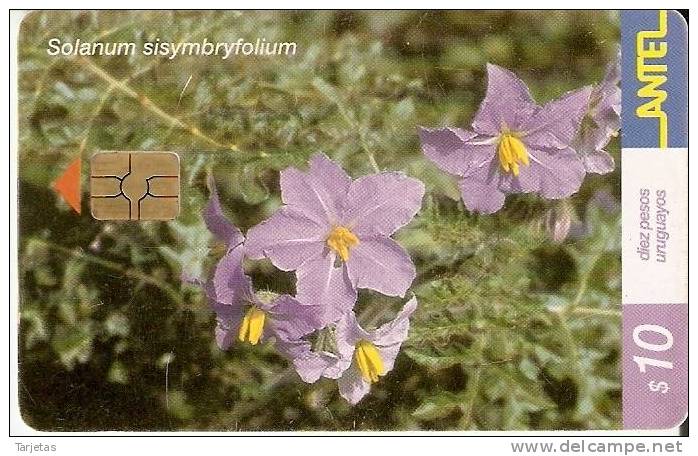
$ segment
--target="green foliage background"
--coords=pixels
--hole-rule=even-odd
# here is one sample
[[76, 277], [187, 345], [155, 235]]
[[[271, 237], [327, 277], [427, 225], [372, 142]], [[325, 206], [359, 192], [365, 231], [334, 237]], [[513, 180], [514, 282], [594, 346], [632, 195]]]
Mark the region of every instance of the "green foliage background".
[[[218, 12], [38, 12], [24, 19], [19, 37], [20, 215], [20, 399], [24, 420], [35, 428], [50, 430], [225, 430], [608, 429], [620, 427], [620, 212], [592, 202], [598, 192], [619, 199], [619, 173], [588, 177], [578, 195], [564, 202], [550, 202], [527, 196], [510, 197], [499, 215], [475, 217], [464, 210], [453, 178], [443, 174], [422, 157], [415, 126], [467, 126], [484, 93], [486, 61], [510, 68], [525, 80], [541, 103], [575, 88], [600, 81], [618, 43], [618, 14], [611, 12], [472, 12], [420, 11]], [[217, 350], [213, 338], [213, 317], [199, 291], [180, 284], [180, 272], [204, 273], [221, 254], [203, 227], [200, 212], [207, 198], [206, 174], [214, 173], [228, 216], [245, 230], [279, 207], [278, 171], [290, 165], [304, 167], [309, 156], [321, 149], [338, 161], [355, 177], [380, 170], [403, 170], [428, 185], [422, 212], [396, 237], [411, 253], [419, 272], [412, 289], [421, 302], [396, 367], [353, 409], [340, 398], [332, 380], [306, 386], [270, 345]], [[173, 150], [182, 159], [182, 214], [173, 223], [108, 223], [92, 220], [85, 201], [81, 217], [71, 212], [48, 187], [70, 161], [81, 155], [85, 162], [99, 150]], [[296, 57], [218, 59], [214, 57], [49, 57], [46, 43], [52, 38], [108, 41], [234, 41], [241, 38], [299, 42]], [[391, 317], [403, 302], [362, 291], [358, 308], [362, 322], [371, 326]], [[293, 293], [293, 275], [277, 272], [268, 262], [248, 265], [258, 287]], [[560, 214], [571, 214], [574, 234], [561, 243], [553, 242], [545, 227]], [[619, 166], [617, 139], [610, 146]]]

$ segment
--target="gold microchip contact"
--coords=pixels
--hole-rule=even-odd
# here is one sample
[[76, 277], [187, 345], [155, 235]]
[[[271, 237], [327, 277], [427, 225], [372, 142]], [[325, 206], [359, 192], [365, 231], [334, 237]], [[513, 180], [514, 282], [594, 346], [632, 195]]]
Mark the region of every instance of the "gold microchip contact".
[[175, 218], [179, 212], [180, 176], [179, 158], [175, 153], [167, 152], [105, 152], [92, 155], [90, 174], [90, 196], [92, 217], [99, 220], [170, 220]]

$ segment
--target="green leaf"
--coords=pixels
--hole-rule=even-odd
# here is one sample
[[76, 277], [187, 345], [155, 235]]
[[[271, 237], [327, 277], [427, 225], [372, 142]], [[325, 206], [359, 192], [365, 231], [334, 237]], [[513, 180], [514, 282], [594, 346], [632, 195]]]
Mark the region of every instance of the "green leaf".
[[423, 420], [432, 420], [445, 417], [457, 410], [459, 410], [463, 402], [463, 398], [459, 395], [448, 393], [443, 393], [426, 399], [413, 411], [412, 415], [416, 418]]
[[68, 370], [72, 370], [77, 363], [85, 363], [90, 359], [93, 348], [93, 335], [89, 323], [82, 326], [59, 326], [51, 341], [51, 345], [58, 355], [61, 362]]
[[420, 352], [414, 349], [406, 349], [405, 353], [416, 362], [431, 369], [443, 369], [463, 363], [463, 356], [461, 355], [444, 356], [440, 355], [432, 355]]

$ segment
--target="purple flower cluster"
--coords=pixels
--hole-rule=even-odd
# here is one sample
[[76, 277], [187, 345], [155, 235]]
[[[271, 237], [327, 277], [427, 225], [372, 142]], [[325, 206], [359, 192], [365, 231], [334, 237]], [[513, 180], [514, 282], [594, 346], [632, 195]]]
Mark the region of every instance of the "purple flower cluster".
[[[211, 198], [203, 214], [208, 229], [228, 248], [208, 281], [194, 281], [203, 289], [216, 316], [216, 341], [221, 349], [227, 349], [237, 340], [255, 345], [267, 338], [275, 340], [277, 349], [289, 359], [303, 381], [312, 383], [323, 377], [337, 380], [340, 395], [354, 405], [369, 392], [370, 386], [391, 370], [401, 346], [407, 336], [410, 318], [418, 303], [412, 296], [393, 320], [371, 331], [361, 327], [354, 311], [359, 289], [370, 289], [388, 296], [404, 297], [417, 273], [409, 254], [390, 237], [418, 213], [425, 191], [423, 183], [398, 172], [382, 172], [352, 180], [342, 168], [321, 153], [312, 157], [307, 173], [291, 167], [281, 172], [280, 183], [283, 206], [265, 221], [250, 229], [246, 237], [224, 217], [213, 182]], [[613, 158], [604, 150], [620, 126], [619, 64], [610, 65], [602, 84], [573, 91], [542, 106], [535, 103], [523, 81], [507, 70], [492, 64], [487, 66], [488, 84], [486, 95], [468, 130], [459, 128], [419, 129], [423, 153], [444, 171], [460, 176], [461, 195], [469, 211], [493, 214], [503, 206], [506, 193], [536, 193], [547, 199], [566, 198], [579, 190], [586, 173], [606, 173], [614, 170]], [[296, 272], [296, 296], [255, 290], [243, 267], [243, 259], [269, 259], [277, 269]], [[552, 214], [547, 227], [556, 241], [566, 238], [572, 219], [564, 212]]]
[[[214, 270], [210, 280], [199, 282], [217, 316], [216, 341], [221, 349], [227, 349], [236, 339], [254, 344], [265, 338], [275, 338], [277, 348], [290, 359], [301, 378], [310, 384], [322, 377], [337, 379], [341, 396], [354, 405], [369, 392], [370, 385], [391, 370], [402, 343], [407, 337], [409, 318], [418, 304], [412, 297], [393, 321], [369, 332], [360, 326], [353, 310], [359, 288], [371, 289], [386, 295], [404, 297], [416, 275], [415, 267], [408, 253], [391, 238], [392, 234], [411, 220], [420, 208], [425, 186], [419, 181], [397, 172], [383, 172], [352, 180], [341, 167], [322, 154], [312, 157], [308, 173], [290, 167], [281, 173], [281, 192], [284, 205], [267, 220], [249, 230], [247, 238], [224, 217], [215, 187], [203, 215], [208, 229], [227, 246], [227, 251]], [[278, 269], [296, 272], [296, 296], [254, 291], [250, 278], [244, 272], [243, 261], [245, 257], [252, 259], [268, 258]]]
[[496, 65], [487, 64], [488, 84], [485, 97], [468, 130], [448, 127], [436, 129], [420, 128], [419, 133], [424, 154], [440, 168], [461, 178], [459, 184], [463, 201], [470, 211], [489, 214], [497, 211], [503, 206], [506, 193], [536, 193], [547, 199], [558, 199], [570, 196], [578, 191], [587, 172], [606, 173], [614, 169], [613, 159], [604, 149], [619, 128], [620, 108], [619, 67], [616, 63], [610, 67], [603, 82], [597, 87], [586, 87], [570, 92], [542, 106], [534, 102], [525, 83], [511, 72]]

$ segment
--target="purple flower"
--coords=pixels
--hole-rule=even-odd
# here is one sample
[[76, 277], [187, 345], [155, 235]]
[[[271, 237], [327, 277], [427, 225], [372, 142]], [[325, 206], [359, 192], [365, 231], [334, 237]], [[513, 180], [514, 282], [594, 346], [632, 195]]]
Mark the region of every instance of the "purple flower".
[[[351, 358], [343, 358], [338, 353], [328, 350], [326, 346], [314, 346], [309, 337], [284, 337], [277, 339], [276, 344], [279, 351], [291, 361], [295, 369], [303, 381], [309, 383], [314, 383], [321, 377], [333, 379], [338, 379], [351, 363]], [[332, 339], [332, 342], [336, 344], [335, 337], [335, 326], [330, 324], [321, 330], [327, 337]], [[346, 314], [340, 320], [346, 318]]]
[[336, 332], [337, 346], [341, 358], [352, 361], [338, 381], [339, 392], [342, 397], [352, 404], [359, 402], [370, 390], [371, 384], [379, 381], [379, 377], [383, 376], [393, 369], [394, 363], [401, 346], [408, 334], [410, 317], [417, 307], [417, 300], [413, 297], [405, 305], [395, 319], [373, 331], [367, 331], [360, 327], [353, 312], [349, 312], [345, 317], [338, 322]]
[[290, 296], [266, 292], [254, 293], [250, 277], [246, 275], [243, 266], [245, 254], [244, 238], [240, 230], [228, 221], [223, 214], [215, 187], [212, 185], [211, 199], [203, 214], [207, 227], [216, 237], [227, 245], [228, 250], [215, 268], [212, 276], [207, 282], [195, 281], [204, 289], [211, 307], [216, 313], [217, 326], [215, 330], [216, 340], [219, 347], [224, 350], [228, 349], [235, 339], [255, 345], [264, 337], [273, 336], [277, 338], [298, 338], [313, 331], [320, 324], [318, 318], [320, 310], [317, 306], [303, 305]]
[[430, 129], [420, 128], [420, 137], [424, 154], [443, 170], [461, 177], [460, 186], [462, 197], [468, 209], [475, 212], [494, 213], [503, 206], [506, 194], [535, 192], [548, 199], [564, 198], [578, 191], [585, 174], [584, 166], [571, 145], [587, 107], [592, 88], [587, 87], [565, 94], [541, 107], [534, 103], [524, 82], [508, 70], [488, 63], [488, 85], [486, 95], [471, 125], [472, 130], [453, 128]]
[[621, 98], [620, 79], [620, 54], [617, 59], [608, 66], [605, 76], [601, 83], [594, 87], [590, 97], [588, 110], [582, 122], [579, 134], [575, 141], [575, 148], [582, 159], [587, 172], [592, 173], [603, 174], [613, 171], [615, 166], [613, 158], [604, 150], [612, 138], [618, 135], [620, 127]]
[[387, 172], [365, 176], [353, 181], [342, 169], [323, 154], [317, 154], [311, 158], [309, 171], [305, 173], [295, 168], [288, 168], [281, 172], [281, 192], [284, 205], [272, 217], [249, 231], [246, 246], [248, 254], [253, 259], [269, 258], [276, 267], [285, 271], [295, 270], [297, 278], [297, 299], [305, 304], [323, 303], [323, 323], [336, 321], [355, 304], [358, 288], [369, 288], [389, 296], [404, 296], [416, 275], [415, 268], [408, 254], [390, 237], [396, 230], [409, 222], [420, 208], [425, 186], [419, 181], [397, 172]]
[[[405, 305], [395, 319], [373, 331], [367, 331], [360, 327], [353, 311], [347, 312], [333, 325], [329, 325], [321, 331], [329, 341], [324, 343], [318, 343], [319, 338], [312, 342], [305, 338], [286, 338], [277, 340], [277, 346], [282, 353], [291, 359], [296, 370], [303, 381], [313, 383], [322, 377], [338, 380], [340, 395], [354, 405], [369, 392], [371, 384], [376, 382], [393, 368], [396, 357], [408, 333], [410, 317], [417, 307], [417, 300], [413, 297]], [[329, 344], [333, 350], [325, 350]]]

